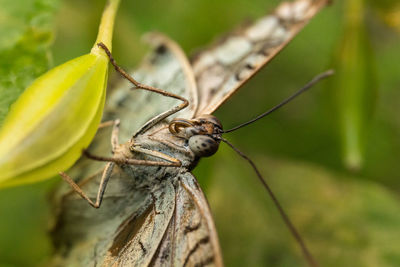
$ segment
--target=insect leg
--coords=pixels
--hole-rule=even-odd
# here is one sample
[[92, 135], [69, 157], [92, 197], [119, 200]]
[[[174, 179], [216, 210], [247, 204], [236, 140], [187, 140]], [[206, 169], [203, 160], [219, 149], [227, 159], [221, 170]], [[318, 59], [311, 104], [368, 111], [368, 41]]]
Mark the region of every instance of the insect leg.
[[111, 136], [111, 142], [112, 148], [113, 154], [119, 144], [119, 138], [118, 138], [120, 126], [120, 120], [118, 119], [117, 118], [114, 122], [112, 131]]
[[114, 152], [116, 148], [119, 144], [118, 137], [119, 132], [120, 120], [118, 119], [114, 119], [116, 120], [111, 120], [103, 122], [99, 124], [98, 129], [101, 129], [107, 127], [113, 126], [112, 132], [111, 135], [111, 139], [112, 151]]
[[178, 166], [182, 165], [181, 164], [181, 162], [177, 159], [170, 156], [161, 152], [144, 148], [137, 145], [131, 147], [132, 150], [138, 152], [145, 154], [162, 159], [167, 161], [172, 162], [176, 164], [180, 164]]
[[118, 66], [116, 62], [108, 48], [102, 43], [96, 44], [103, 49], [106, 53], [109, 58], [110, 62], [114, 67], [117, 72], [119, 73], [126, 79], [133, 84], [135, 89], [141, 89], [157, 93], [162, 95], [180, 100], [182, 103], [162, 113], [151, 119], [146, 123], [136, 132], [134, 137], [146, 131], [153, 126], [159, 122], [163, 120], [169, 116], [187, 107], [189, 103], [187, 99], [180, 96], [164, 90], [154, 87], [143, 84], [137, 81], [132, 77], [124, 70]]
[[[141, 160], [126, 158], [113, 158], [101, 157], [93, 155], [86, 151], [83, 152], [89, 158], [100, 161], [108, 161], [108, 162], [103, 172], [98, 191], [96, 199], [96, 203], [92, 201], [75, 182], [70, 176], [63, 172], [59, 173], [61, 176], [73, 189], [76, 192], [83, 198], [92, 206], [95, 208], [99, 208], [101, 204], [105, 190], [115, 164], [141, 165], [148, 166], [156, 166], [177, 167], [181, 166], [181, 162], [177, 159], [169, 156], [163, 153], [146, 149], [145, 148], [135, 147], [135, 151], [144, 153], [164, 160], [166, 161], [161, 161]], [[113, 131], [113, 138], [117, 145], [118, 141], [116, 136], [119, 123], [115, 123]]]
[[108, 162], [103, 172], [98, 191], [96, 199], [96, 202], [93, 202], [83, 191], [75, 182], [70, 176], [63, 172], [59, 173], [63, 180], [67, 182], [73, 189], [76, 193], [77, 193], [88, 202], [91, 206], [95, 208], [99, 208], [101, 204], [106, 187], [109, 180], [111, 176], [112, 171], [116, 163], [112, 162]]
[[156, 141], [160, 143], [171, 147], [176, 150], [181, 152], [182, 153], [190, 156], [191, 154], [192, 156], [192, 152], [191, 152], [172, 142], [168, 140], [163, 139], [155, 136], [151, 136], [150, 134], [149, 139], [155, 141]]
[[[166, 161], [159, 161], [145, 160], [128, 158], [120, 157], [105, 157], [93, 155], [86, 151], [83, 152], [85, 156], [89, 158], [94, 160], [101, 161], [113, 162], [120, 165], [131, 165], [154, 166], [177, 167], [181, 166], [181, 162], [177, 159], [169, 156], [160, 152], [144, 149], [143, 148], [144, 153], [145, 153], [162, 159]], [[135, 151], [140, 151], [135, 148]], [[154, 152], [154, 154], [151, 153]]]
[[[110, 177], [115, 164], [114, 162], [108, 162], [104, 169], [100, 183], [96, 201], [95, 203], [90, 199], [76, 183], [71, 177], [64, 172], [59, 172], [60, 175], [73, 189], [76, 192], [83, 198], [88, 201], [89, 204], [95, 208], [99, 208], [100, 207], [104, 192]], [[120, 122], [119, 118], [115, 120], [111, 120], [99, 124], [99, 129], [111, 126], [112, 124], [113, 128], [111, 138], [112, 150], [114, 151], [118, 145], [118, 135]]]
[[102, 122], [98, 125], [98, 129], [100, 129], [108, 127], [113, 126], [115, 122], [114, 120], [107, 120], [109, 121]]

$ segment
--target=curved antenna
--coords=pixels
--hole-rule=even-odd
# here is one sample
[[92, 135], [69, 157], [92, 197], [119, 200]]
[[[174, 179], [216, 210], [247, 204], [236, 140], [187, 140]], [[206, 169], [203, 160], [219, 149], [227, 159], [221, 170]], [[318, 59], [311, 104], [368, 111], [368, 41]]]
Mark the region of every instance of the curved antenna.
[[280, 108], [294, 99], [298, 96], [306, 91], [321, 80], [326, 78], [334, 74], [334, 70], [328, 70], [316, 76], [302, 88], [292, 95], [284, 100], [280, 103], [269, 110], [248, 121], [230, 129], [222, 131], [222, 133], [228, 133], [234, 131], [250, 124], [266, 116]]
[[256, 173], [259, 180], [267, 191], [277, 208], [282, 218], [289, 229], [292, 235], [296, 240], [300, 246], [303, 254], [309, 266], [314, 267], [318, 267], [319, 265], [317, 261], [313, 257], [310, 251], [307, 247], [303, 239], [286, 213], [282, 207], [280, 203], [270, 187], [262, 176], [260, 172], [253, 161], [237, 148], [232, 144], [224, 138], [220, 137], [219, 139], [224, 142], [228, 145], [238, 154], [248, 162]]

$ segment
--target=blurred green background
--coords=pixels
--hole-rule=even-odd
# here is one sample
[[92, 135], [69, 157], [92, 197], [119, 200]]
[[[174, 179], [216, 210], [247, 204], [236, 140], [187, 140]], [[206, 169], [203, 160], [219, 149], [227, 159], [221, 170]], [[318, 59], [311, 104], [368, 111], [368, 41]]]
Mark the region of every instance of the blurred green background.
[[[374, 1], [351, 1], [337, 0], [320, 14], [264, 69], [216, 112], [226, 129], [249, 119], [273, 106], [302, 86], [312, 77], [325, 69], [335, 67], [337, 75], [321, 84], [286, 107], [259, 122], [225, 136], [256, 162], [322, 266], [400, 266], [400, 176], [399, 172], [400, 148], [400, 104], [400, 5], [397, 0]], [[95, 39], [99, 20], [105, 1], [0, 0], [0, 121], [6, 113], [8, 106], [33, 79], [51, 67], [88, 52]], [[214, 157], [202, 160], [194, 172], [208, 197], [216, 222], [226, 266], [298, 266], [304, 264], [300, 251], [250, 167], [231, 150], [222, 144], [220, 150]], [[117, 18], [114, 39], [114, 56], [123, 67], [132, 68], [138, 64], [148, 48], [140, 40], [142, 34], [149, 31], [157, 31], [165, 33], [178, 42], [189, 55], [245, 20], [261, 16], [280, 2], [276, 0], [219, 0], [129, 1], [123, 0]], [[0, 191], [0, 266], [42, 266], [53, 251], [47, 231], [52, 219], [47, 196], [59, 178], [47, 182]], [[111, 70], [110, 83], [117, 77]]]

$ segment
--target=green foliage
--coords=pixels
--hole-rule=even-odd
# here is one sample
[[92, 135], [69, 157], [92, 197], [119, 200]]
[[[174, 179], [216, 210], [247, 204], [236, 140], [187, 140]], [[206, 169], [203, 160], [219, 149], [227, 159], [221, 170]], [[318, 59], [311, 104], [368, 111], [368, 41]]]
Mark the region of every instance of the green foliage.
[[[21, 0], [17, 1], [11, 0], [1, 0], [0, 25], [0, 127], [10, 106], [33, 80], [48, 69], [51, 64], [49, 49], [53, 40], [54, 20], [55, 13], [58, 9], [59, 0]], [[48, 190], [48, 185], [40, 185], [0, 191], [0, 266], [28, 266], [42, 261], [51, 251], [51, 244], [45, 234], [48, 228], [48, 218], [49, 213], [46, 204], [45, 194]]]
[[49, 56], [48, 51], [53, 38], [52, 32], [54, 19], [53, 17], [58, 5], [58, 1], [46, 0], [23, 0], [19, 1], [7, 0], [0, 0], [0, 6], [2, 7], [0, 13], [0, 80], [0, 127], [10, 106], [30, 83], [35, 78], [48, 69], [49, 65]]
[[52, 249], [51, 241], [47, 233], [52, 222], [50, 218], [51, 212], [48, 203], [49, 199], [48, 194], [49, 189], [53, 188], [54, 180], [51, 182], [39, 183], [26, 186], [15, 187], [9, 188], [0, 192], [0, 266], [45, 266], [44, 261], [51, 255]]
[[[378, 184], [358, 180], [354, 177], [328, 171], [314, 164], [273, 159], [262, 156], [253, 157], [256, 162], [285, 209], [322, 266], [371, 266], [395, 266], [399, 265], [398, 250], [400, 243], [400, 206], [396, 195]], [[226, 266], [303, 266], [305, 263], [298, 246], [284, 224], [275, 207], [260, 184], [249, 165], [225, 146], [213, 160], [215, 160], [208, 197], [217, 223]]]

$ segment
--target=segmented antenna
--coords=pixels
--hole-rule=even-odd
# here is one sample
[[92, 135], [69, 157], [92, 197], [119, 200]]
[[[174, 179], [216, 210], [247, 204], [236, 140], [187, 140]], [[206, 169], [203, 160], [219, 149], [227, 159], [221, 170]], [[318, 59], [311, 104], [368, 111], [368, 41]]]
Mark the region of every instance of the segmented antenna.
[[221, 137], [220, 140], [228, 145], [238, 154], [248, 162], [256, 173], [259, 180], [267, 191], [270, 196], [271, 197], [281, 216], [293, 236], [299, 244], [301, 248], [303, 254], [306, 260], [311, 267], [318, 267], [319, 265], [317, 261], [313, 257], [310, 251], [307, 247], [303, 239], [286, 213], [282, 207], [280, 203], [270, 187], [262, 176], [260, 172], [253, 161], [247, 156], [227, 140]]
[[[227, 140], [222, 137], [217, 138], [222, 141], [232, 148], [235, 152], [249, 163], [257, 175], [258, 179], [266, 190], [273, 201], [279, 212], [284, 222], [293, 236], [296, 240], [300, 246], [303, 254], [309, 266], [314, 267], [318, 267], [319, 265], [317, 261], [313, 257], [310, 251], [307, 247], [303, 239], [286, 213], [275, 195], [266, 181], [263, 177], [253, 161], [247, 156]], [[250, 124], [268, 115], [277, 110], [294, 99], [298, 96], [303, 93], [309, 89], [314, 85], [320, 81], [334, 74], [334, 70], [328, 70], [316, 76], [302, 88], [292, 95], [284, 100], [280, 103], [269, 110], [246, 122], [239, 125], [228, 130], [222, 131], [222, 133], [228, 133], [234, 131]]]
[[224, 130], [223, 133], [228, 133], [234, 131], [250, 124], [268, 115], [277, 110], [294, 99], [298, 96], [303, 93], [309, 89], [314, 85], [323, 79], [324, 79], [334, 74], [334, 70], [328, 70], [316, 76], [302, 88], [292, 95], [280, 103], [269, 110], [246, 122], [239, 125], [228, 130]]

